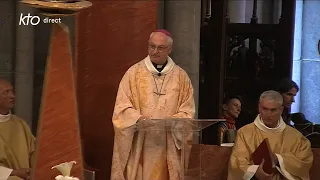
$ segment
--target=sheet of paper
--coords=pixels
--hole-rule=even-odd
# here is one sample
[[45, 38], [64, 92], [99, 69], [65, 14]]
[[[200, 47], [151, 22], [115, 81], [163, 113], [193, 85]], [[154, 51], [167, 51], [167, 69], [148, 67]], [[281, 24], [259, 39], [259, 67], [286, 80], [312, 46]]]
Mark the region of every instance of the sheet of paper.
[[221, 143], [220, 147], [221, 146], [228, 147], [233, 147], [234, 143]]
[[7, 180], [13, 170], [5, 167], [0, 166], [0, 180]]

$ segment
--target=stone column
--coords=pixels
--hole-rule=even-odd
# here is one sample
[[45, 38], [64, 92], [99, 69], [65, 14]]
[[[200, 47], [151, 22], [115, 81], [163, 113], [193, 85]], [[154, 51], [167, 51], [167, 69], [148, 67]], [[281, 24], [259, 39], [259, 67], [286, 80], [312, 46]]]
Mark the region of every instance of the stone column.
[[[277, 24], [279, 21], [281, 10], [281, 1], [277, 0], [257, 0], [257, 13], [258, 23], [261, 24], [271, 23]], [[253, 8], [253, 0], [245, 0], [245, 22], [248, 23], [251, 21], [252, 14]]]
[[160, 29], [164, 28], [164, 19], [165, 17], [164, 12], [165, 14], [164, 9], [165, 1], [158, 1], [158, 7], [157, 12], [158, 10], [157, 15], [157, 28]]
[[[301, 81], [300, 83], [301, 77], [301, 62], [302, 34], [302, 29], [303, 21], [302, 23], [303, 17], [303, 1], [296, 1], [295, 20], [295, 24], [294, 41], [293, 60], [292, 79], [292, 80], [296, 82], [299, 87], [301, 87]], [[295, 98], [295, 103], [292, 104], [291, 109], [291, 113], [300, 112], [300, 99], [301, 91], [300, 91]]]
[[173, 52], [171, 56], [175, 62], [187, 72], [192, 82], [194, 89], [194, 96], [197, 110], [198, 106], [199, 82], [199, 70], [200, 48], [200, 41], [201, 1], [164, 1], [164, 28], [172, 33], [173, 41]]
[[257, 0], [257, 12], [258, 22], [261, 24], [272, 24], [273, 22], [273, 13], [277, 12], [272, 8], [273, 6], [272, 1], [270, 0]]
[[33, 96], [33, 77], [34, 55], [34, 26], [30, 25], [25, 25], [19, 26], [20, 13], [26, 14], [29, 13], [32, 15], [35, 15], [33, 9], [27, 6], [17, 3], [17, 11], [16, 18], [17, 16], [16, 29], [16, 47], [15, 51], [16, 55], [15, 71], [15, 93], [16, 97], [15, 114], [20, 117], [24, 119], [30, 127], [32, 126]]
[[14, 63], [13, 58], [14, 60], [13, 44], [14, 46], [13, 40], [15, 35], [14, 33], [15, 31], [14, 26], [15, 16], [13, 13], [14, 8], [14, 4], [13, 1], [9, 0], [1, 0], [0, 3], [0, 78], [4, 78], [12, 82], [13, 82], [13, 75]]
[[246, 1], [244, 0], [229, 0], [228, 9], [228, 14], [230, 21], [230, 23], [245, 23], [246, 19]]
[[300, 91], [301, 99], [300, 106], [301, 110], [305, 115], [307, 119], [316, 123], [320, 123], [320, 113], [319, 109], [320, 105], [320, 101], [319, 97], [320, 93], [320, 57], [318, 51], [317, 46], [320, 36], [320, 3], [317, 1], [304, 1], [303, 10], [303, 29], [302, 44], [302, 48], [301, 79], [301, 93]]
[[[272, 7], [273, 11], [272, 13], [273, 23], [275, 24], [279, 23], [279, 20], [281, 16], [282, 4], [282, 0], [274, 0], [272, 1], [273, 5], [273, 9]], [[296, 3], [300, 3], [303, 4], [303, 1], [296, 1]]]

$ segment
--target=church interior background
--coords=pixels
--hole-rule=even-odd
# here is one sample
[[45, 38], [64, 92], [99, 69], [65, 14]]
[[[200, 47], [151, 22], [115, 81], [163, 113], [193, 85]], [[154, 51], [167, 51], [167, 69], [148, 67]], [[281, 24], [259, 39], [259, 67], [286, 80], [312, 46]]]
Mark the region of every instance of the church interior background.
[[[76, 81], [80, 126], [84, 150], [84, 159], [88, 165], [102, 170], [97, 178], [109, 177], [110, 173], [113, 139], [113, 129], [111, 119], [118, 84], [122, 76], [128, 67], [142, 59], [147, 54], [147, 40], [151, 31], [157, 28], [165, 28], [171, 32], [174, 42], [172, 57], [178, 65], [185, 69], [192, 81], [195, 91], [195, 97], [198, 118], [218, 118], [223, 97], [228, 93], [240, 93], [248, 101], [244, 106], [244, 110], [252, 108], [254, 100], [250, 95], [256, 95], [282, 77], [292, 78], [301, 88], [290, 112], [303, 112], [308, 120], [320, 125], [320, 101], [319, 97], [320, 89], [320, 54], [318, 47], [320, 36], [320, 1], [304, 0], [294, 0], [284, 1], [272, 0], [249, 0], [237, 1], [233, 0], [171, 1], [111, 1], [91, 0], [93, 7], [78, 14], [75, 18], [69, 17], [61, 20], [70, 27], [72, 47], [74, 72]], [[7, 78], [14, 84], [16, 97], [16, 105], [13, 112], [25, 119], [36, 136], [37, 125], [49, 40], [50, 29], [48, 24], [41, 23], [36, 26], [18, 26], [20, 13], [37, 15], [38, 11], [10, 0], [1, 0], [0, 5], [0, 77]]]

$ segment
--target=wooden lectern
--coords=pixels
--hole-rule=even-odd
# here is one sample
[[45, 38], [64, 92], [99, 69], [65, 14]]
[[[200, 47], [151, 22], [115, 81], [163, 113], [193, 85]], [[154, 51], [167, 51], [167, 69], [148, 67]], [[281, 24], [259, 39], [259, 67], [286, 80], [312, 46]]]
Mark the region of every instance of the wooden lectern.
[[[68, 27], [62, 23], [53, 23], [48, 53], [46, 70], [45, 74], [39, 119], [38, 128], [36, 153], [35, 160], [32, 172], [32, 180], [54, 180], [56, 176], [60, 174], [56, 169], [51, 169], [52, 167], [61, 163], [72, 161], [76, 161], [72, 168], [70, 176], [76, 177], [80, 180], [84, 180], [83, 154], [82, 155], [80, 134], [75, 84], [72, 63], [72, 57], [69, 33]], [[33, 7], [39, 9], [41, 13], [50, 18], [56, 18], [67, 16], [72, 16], [80, 10], [91, 6], [92, 5], [89, 1], [79, 0], [56, 0], [51, 2], [47, 0], [46, 1], [34, 0], [23, 0], [20, 2]]]

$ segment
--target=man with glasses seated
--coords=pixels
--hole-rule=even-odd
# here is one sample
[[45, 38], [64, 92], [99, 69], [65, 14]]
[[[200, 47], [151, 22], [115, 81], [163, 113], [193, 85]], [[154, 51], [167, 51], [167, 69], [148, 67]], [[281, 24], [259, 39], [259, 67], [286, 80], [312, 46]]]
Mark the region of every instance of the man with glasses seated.
[[152, 122], [151, 119], [182, 118], [194, 118], [195, 109], [192, 84], [186, 72], [173, 61], [168, 55], [171, 53], [173, 41], [169, 32], [165, 30], [157, 30], [152, 32], [149, 39], [148, 56], [144, 59], [130, 67], [123, 77], [119, 85], [112, 122], [113, 121], [115, 136], [111, 180], [140, 180], [144, 179], [161, 180], [172, 180], [181, 179], [179, 157], [181, 153], [181, 138], [173, 133], [164, 134], [160, 132], [135, 132], [134, 128], [137, 123], [142, 122]]

